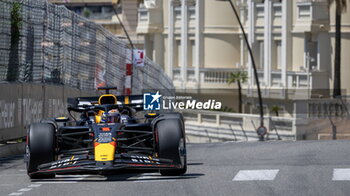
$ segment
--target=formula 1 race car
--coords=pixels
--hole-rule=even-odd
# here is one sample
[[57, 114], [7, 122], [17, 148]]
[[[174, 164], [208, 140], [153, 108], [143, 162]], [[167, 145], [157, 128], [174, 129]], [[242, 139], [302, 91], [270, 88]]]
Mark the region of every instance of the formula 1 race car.
[[[180, 175], [185, 173], [187, 169], [185, 134], [183, 116], [178, 113], [147, 113], [138, 118], [139, 113], [143, 113], [143, 95], [118, 96], [108, 93], [114, 88], [104, 87], [99, 89], [106, 90], [106, 94], [96, 97], [80, 97], [68, 99], [68, 111], [72, 118], [62, 117], [42, 120], [38, 123], [31, 124], [27, 132], [27, 139], [25, 159], [28, 174], [31, 179], [44, 178], [54, 178], [56, 174], [106, 174], [123, 169], [157, 170], [163, 175]], [[79, 118], [75, 119], [73, 113], [80, 114]]]

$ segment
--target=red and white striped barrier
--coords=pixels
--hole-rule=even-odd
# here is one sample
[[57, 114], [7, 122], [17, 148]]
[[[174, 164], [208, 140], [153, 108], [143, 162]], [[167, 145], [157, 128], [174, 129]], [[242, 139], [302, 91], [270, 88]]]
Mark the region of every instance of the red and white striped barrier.
[[133, 68], [133, 64], [131, 59], [133, 59], [133, 56], [130, 49], [129, 51], [128, 49], [127, 56], [131, 58], [126, 58], [126, 73], [124, 87], [124, 94], [127, 95], [131, 95], [132, 91], [132, 80]]
[[[144, 65], [144, 51], [142, 50], [135, 49], [132, 56], [131, 50], [128, 50], [127, 55], [131, 57], [129, 58], [127, 58], [126, 61], [126, 73], [124, 87], [124, 94], [127, 95], [131, 95], [132, 91], [132, 83], [133, 65], [134, 65], [137, 67], [143, 67]], [[133, 59], [133, 63], [132, 64], [131, 59]]]

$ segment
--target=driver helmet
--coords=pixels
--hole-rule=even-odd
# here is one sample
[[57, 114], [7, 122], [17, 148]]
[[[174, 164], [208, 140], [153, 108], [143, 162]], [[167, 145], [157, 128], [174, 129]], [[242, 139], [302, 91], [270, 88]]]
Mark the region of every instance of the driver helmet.
[[113, 109], [108, 112], [103, 112], [101, 117], [101, 121], [99, 122], [104, 123], [115, 123], [119, 122], [120, 118], [120, 114], [118, 110], [117, 109]]

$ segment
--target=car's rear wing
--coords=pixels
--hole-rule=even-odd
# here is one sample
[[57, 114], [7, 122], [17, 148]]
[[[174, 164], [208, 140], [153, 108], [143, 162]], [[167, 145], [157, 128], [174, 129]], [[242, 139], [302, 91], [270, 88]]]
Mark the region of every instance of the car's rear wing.
[[[128, 106], [133, 108], [138, 111], [143, 110], [143, 95], [132, 95], [128, 96], [116, 96], [117, 98], [117, 104], [119, 105]], [[98, 103], [99, 97], [97, 96], [95, 97], [82, 97], [68, 98], [67, 100], [68, 106], [73, 107], [77, 107], [85, 105], [97, 105]]]

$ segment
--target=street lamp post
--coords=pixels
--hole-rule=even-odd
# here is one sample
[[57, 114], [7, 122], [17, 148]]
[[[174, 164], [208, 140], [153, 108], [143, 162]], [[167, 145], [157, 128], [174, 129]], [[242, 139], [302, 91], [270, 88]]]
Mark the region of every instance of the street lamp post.
[[117, 9], [121, 6], [120, 5], [118, 0], [113, 0], [112, 4], [113, 6], [113, 11], [114, 11], [119, 23], [121, 26], [129, 42], [131, 49], [131, 66], [127, 66], [126, 71], [126, 77], [130, 77], [130, 88], [129, 90], [126, 86], [124, 94], [129, 95], [130, 95], [132, 87], [132, 78], [134, 63], [134, 50], [135, 48], [133, 43], [125, 27], [118, 14], [118, 13]]
[[264, 136], [266, 132], [266, 128], [264, 126], [264, 121], [263, 104], [260, 86], [257, 70], [251, 47], [250, 47], [247, 36], [245, 32], [244, 28], [237, 11], [232, 1], [230, 0], [215, 0], [218, 1], [224, 1], [229, 2], [235, 15], [238, 22], [248, 49], [250, 56], [252, 64], [253, 69], [254, 71], [254, 75], [257, 87], [259, 103], [260, 111], [260, 126], [257, 130], [258, 136], [259, 134], [259, 138], [262, 142], [264, 140]]

